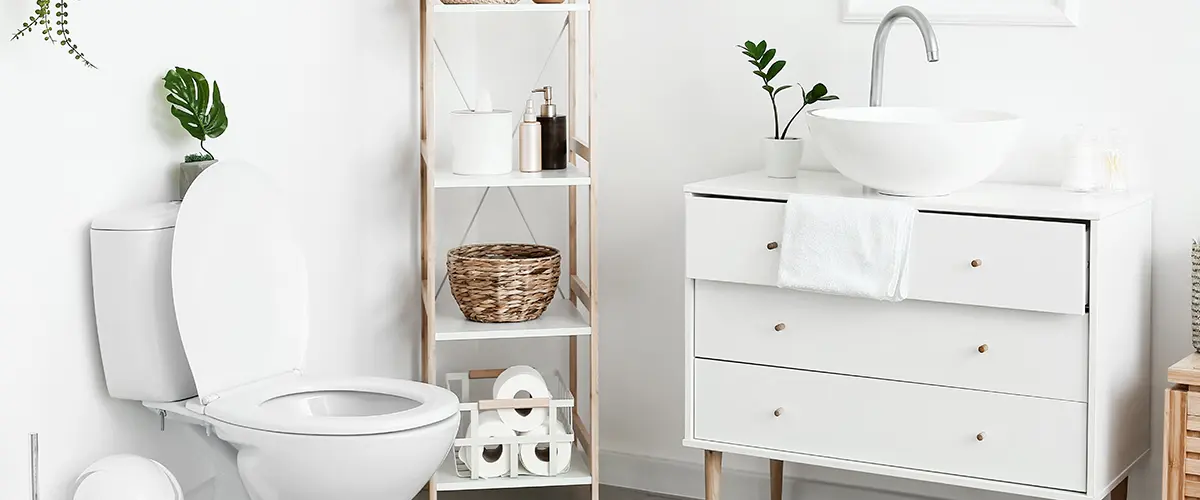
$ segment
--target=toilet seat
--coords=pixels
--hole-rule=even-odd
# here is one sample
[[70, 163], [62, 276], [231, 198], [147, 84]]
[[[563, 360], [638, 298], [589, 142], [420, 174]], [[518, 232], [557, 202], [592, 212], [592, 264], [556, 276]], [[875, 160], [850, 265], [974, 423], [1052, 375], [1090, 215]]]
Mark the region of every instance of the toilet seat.
[[359, 436], [392, 433], [441, 423], [459, 413], [457, 397], [447, 389], [406, 380], [369, 377], [325, 377], [302, 375], [309, 333], [309, 270], [299, 244], [305, 227], [297, 224], [295, 207], [264, 171], [245, 163], [223, 161], [207, 169], [190, 187], [178, 213], [172, 251], [172, 290], [178, 327], [199, 396], [199, 410], [203, 415], [234, 426], [271, 432], [302, 435]]
[[[376, 377], [326, 377], [291, 374], [248, 385], [225, 393], [218, 399], [203, 406], [205, 415], [232, 425], [271, 432], [311, 435], [345, 436], [383, 434], [414, 429], [441, 422], [454, 416], [459, 411], [457, 398], [451, 392], [433, 385], [405, 380]], [[302, 407], [312, 400], [272, 407], [271, 402], [285, 398], [302, 399], [306, 396], [321, 397], [322, 394], [335, 394], [340, 398], [352, 399], [358, 396], [369, 400], [384, 411], [372, 412], [379, 414], [344, 416], [316, 415]], [[412, 403], [417, 405], [390, 412], [388, 406], [405, 406]], [[381, 401], [387, 398], [397, 398], [395, 402]]]

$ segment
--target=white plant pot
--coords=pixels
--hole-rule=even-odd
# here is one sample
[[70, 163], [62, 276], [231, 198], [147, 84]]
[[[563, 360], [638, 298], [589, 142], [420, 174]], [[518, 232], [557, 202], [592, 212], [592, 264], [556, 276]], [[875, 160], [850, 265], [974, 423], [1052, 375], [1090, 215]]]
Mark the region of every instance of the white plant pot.
[[763, 142], [763, 147], [766, 173], [769, 178], [795, 178], [800, 167], [805, 145], [803, 140], [796, 138], [778, 139], [766, 138]]
[[179, 199], [183, 199], [190, 186], [199, 176], [207, 168], [217, 162], [217, 160], [207, 160], [209, 161], [189, 162], [184, 162], [179, 165]]

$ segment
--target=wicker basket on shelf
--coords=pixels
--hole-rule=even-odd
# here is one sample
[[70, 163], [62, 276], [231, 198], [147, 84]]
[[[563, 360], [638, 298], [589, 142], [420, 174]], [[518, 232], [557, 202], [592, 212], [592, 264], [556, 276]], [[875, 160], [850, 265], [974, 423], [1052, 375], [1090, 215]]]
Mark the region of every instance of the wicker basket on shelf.
[[464, 4], [514, 4], [519, 2], [519, 0], [441, 0], [443, 4], [451, 4], [455, 5]]
[[1194, 349], [1200, 353], [1200, 242], [1193, 240], [1191, 256], [1191, 295], [1192, 341]]
[[559, 282], [561, 270], [561, 256], [558, 250], [549, 246], [525, 244], [478, 244], [457, 247], [448, 252], [447, 269], [452, 294], [465, 317], [472, 321], [487, 323], [510, 323], [534, 320], [543, 314], [553, 298]]

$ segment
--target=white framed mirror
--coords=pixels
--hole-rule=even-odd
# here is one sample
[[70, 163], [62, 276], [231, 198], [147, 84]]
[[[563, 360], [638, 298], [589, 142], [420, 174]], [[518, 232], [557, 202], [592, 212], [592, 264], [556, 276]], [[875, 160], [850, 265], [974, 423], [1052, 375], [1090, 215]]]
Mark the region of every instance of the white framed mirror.
[[[1079, 25], [1079, 13], [1081, 0], [911, 0], [906, 3], [921, 10], [934, 24], [1005, 25], [1018, 25], [1074, 27]], [[842, 0], [842, 21], [853, 23], [877, 23], [890, 10], [898, 5], [897, 0]]]

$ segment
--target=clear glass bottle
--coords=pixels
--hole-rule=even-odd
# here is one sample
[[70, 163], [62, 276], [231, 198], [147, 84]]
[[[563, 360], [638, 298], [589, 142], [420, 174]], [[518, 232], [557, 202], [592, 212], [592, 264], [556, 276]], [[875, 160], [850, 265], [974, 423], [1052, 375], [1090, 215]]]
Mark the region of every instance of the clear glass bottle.
[[1099, 148], [1099, 155], [1104, 168], [1104, 189], [1113, 192], [1125, 192], [1128, 188], [1128, 176], [1127, 165], [1123, 154], [1124, 140], [1122, 132], [1116, 128], [1110, 128], [1106, 133]]

